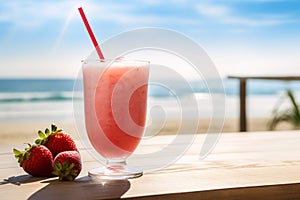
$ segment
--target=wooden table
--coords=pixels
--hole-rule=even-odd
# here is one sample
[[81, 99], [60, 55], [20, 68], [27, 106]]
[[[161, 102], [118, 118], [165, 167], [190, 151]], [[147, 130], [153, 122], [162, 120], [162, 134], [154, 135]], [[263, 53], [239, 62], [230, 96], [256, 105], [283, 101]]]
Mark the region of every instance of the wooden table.
[[239, 87], [240, 107], [240, 131], [242, 132], [247, 131], [247, 117], [246, 113], [247, 109], [246, 105], [247, 85], [247, 80], [252, 79], [265, 80], [269, 80], [288, 81], [298, 81], [300, 80], [300, 76], [228, 76], [228, 78], [238, 79], [239, 81]]
[[[0, 146], [0, 176], [1, 180], [0, 195], [0, 200], [29, 199], [92, 199], [115, 198], [154, 199], [257, 199], [300, 199], [300, 131], [282, 131], [275, 132], [229, 133], [223, 134], [212, 153], [203, 160], [198, 160], [199, 152], [206, 135], [198, 135], [193, 145], [180, 160], [167, 168], [151, 173], [146, 174], [140, 178], [122, 181], [100, 182], [91, 181], [87, 174], [88, 170], [99, 165], [97, 161], [84, 149], [80, 148], [84, 168], [78, 179], [73, 182], [60, 182], [55, 179], [33, 178], [25, 174], [19, 167], [12, 153], [13, 145]], [[143, 144], [144, 148], [158, 149], [164, 144], [169, 144], [173, 136], [159, 136], [152, 139], [152, 142]], [[5, 181], [8, 177], [10, 181]]]

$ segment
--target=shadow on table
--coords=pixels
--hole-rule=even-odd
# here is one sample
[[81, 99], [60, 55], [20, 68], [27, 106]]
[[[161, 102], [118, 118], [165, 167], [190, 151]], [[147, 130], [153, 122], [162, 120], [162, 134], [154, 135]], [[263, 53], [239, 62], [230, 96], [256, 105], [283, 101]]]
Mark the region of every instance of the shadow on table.
[[40, 181], [47, 179], [48, 178], [42, 177], [33, 177], [30, 175], [20, 175], [18, 176], [12, 176], [0, 182], [0, 185], [10, 184], [19, 185], [19, 186], [23, 184], [35, 182]]
[[75, 180], [71, 182], [59, 181], [55, 179], [43, 181], [42, 183], [48, 183], [48, 185], [33, 194], [29, 198], [30, 200], [43, 199], [43, 200], [52, 199], [63, 199], [65, 200], [70, 199], [74, 200], [75, 199], [95, 199], [120, 198], [125, 192], [129, 190], [130, 186], [130, 182], [127, 180], [103, 181], [99, 181], [91, 180], [91, 178], [87, 176]]

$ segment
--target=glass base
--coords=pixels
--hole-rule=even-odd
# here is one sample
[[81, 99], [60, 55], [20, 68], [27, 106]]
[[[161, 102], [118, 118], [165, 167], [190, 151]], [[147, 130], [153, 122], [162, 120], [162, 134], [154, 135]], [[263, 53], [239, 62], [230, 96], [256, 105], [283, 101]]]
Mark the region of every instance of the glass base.
[[90, 170], [88, 174], [91, 178], [95, 179], [110, 180], [121, 180], [133, 178], [137, 178], [142, 176], [143, 175], [143, 171], [142, 170], [133, 168], [125, 165], [126, 166], [105, 166], [98, 168]]

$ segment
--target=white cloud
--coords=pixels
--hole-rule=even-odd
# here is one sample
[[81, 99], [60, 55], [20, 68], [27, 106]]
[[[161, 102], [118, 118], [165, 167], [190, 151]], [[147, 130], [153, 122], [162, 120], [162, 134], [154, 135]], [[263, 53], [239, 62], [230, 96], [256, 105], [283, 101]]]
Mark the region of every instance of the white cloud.
[[[146, 10], [148, 4], [144, 2], [126, 3], [107, 1], [96, 2], [73, 0], [74, 1], [66, 0], [55, 1], [19, 0], [15, 1], [1, 1], [0, 3], [2, 8], [0, 14], [0, 22], [7, 22], [12, 24], [17, 27], [26, 28], [31, 28], [38, 27], [52, 20], [60, 20], [64, 21], [66, 20], [70, 21], [70, 15], [78, 19], [81, 18], [80, 17], [77, 11], [77, 7], [83, 7], [88, 19], [94, 19], [100, 21], [105, 21], [122, 25], [141, 25], [148, 26], [172, 23], [179, 24], [189, 24], [197, 22], [192, 19], [183, 19], [163, 14], [155, 14], [155, 12], [150, 12]], [[186, 0], [177, 0], [174, 2], [180, 2]], [[142, 7], [145, 12], [140, 12]]]
[[228, 7], [221, 5], [202, 4], [201, 4], [198, 4], [196, 7], [199, 13], [205, 16], [214, 18], [218, 18], [230, 15], [231, 11]]
[[[103, 2], [98, 4], [94, 4], [87, 7], [87, 12], [90, 17], [88, 18], [94, 19], [100, 21], [106, 21], [122, 25], [130, 25], [155, 26], [165, 24], [192, 24], [198, 22], [193, 19], [188, 19], [178, 18], [173, 16], [169, 16], [165, 14], [157, 14], [148, 10], [145, 8], [149, 3], [142, 2], [138, 2], [129, 4], [111, 3]], [[156, 4], [155, 1], [151, 3]], [[176, 0], [179, 1], [181, 0]]]
[[2, 1], [1, 4], [0, 22], [7, 22], [19, 27], [34, 27], [42, 25], [46, 21], [50, 19], [60, 19], [65, 18], [69, 15], [67, 11], [71, 9], [74, 3], [72, 3], [69, 1], [57, 1], [53, 2], [49, 1], [38, 1], [30, 0], [22, 1]]
[[[234, 9], [235, 2], [244, 2], [241, 0], [235, 0], [228, 2], [223, 0], [203, 1], [200, 3], [190, 0], [185, 0], [147, 1], [145, 0], [129, 2], [111, 1], [97, 1], [69, 0], [45, 0], [41, 1], [35, 0], [7, 0], [0, 1], [1, 7], [0, 12], [0, 22], [7, 22], [19, 27], [28, 27], [30, 28], [37, 27], [44, 24], [50, 20], [67, 20], [72, 12], [74, 17], [79, 17], [76, 7], [82, 6], [90, 19], [101, 20], [123, 25], [143, 25], [145, 26], [171, 24], [197, 24], [197, 19], [190, 18], [186, 19], [175, 17], [167, 14], [152, 12], [146, 8], [149, 7], [163, 5], [182, 5], [192, 9], [194, 5], [199, 14], [206, 17], [221, 23], [255, 26], [275, 25], [292, 22], [294, 21], [287, 16], [282, 15], [272, 16], [257, 16], [254, 18], [243, 16], [239, 16]], [[278, 1], [280, 0], [254, 0], [257, 2], [267, 2]], [[145, 12], [141, 12], [141, 7]]]
[[253, 26], [266, 26], [277, 25], [294, 22], [294, 20], [288, 19], [290, 18], [286, 15], [257, 15], [256, 18], [253, 18], [236, 15], [232, 7], [224, 5], [209, 4], [207, 3], [205, 4], [200, 4], [196, 5], [196, 9], [200, 15], [210, 18], [216, 21], [221, 23], [232, 24], [240, 25]]

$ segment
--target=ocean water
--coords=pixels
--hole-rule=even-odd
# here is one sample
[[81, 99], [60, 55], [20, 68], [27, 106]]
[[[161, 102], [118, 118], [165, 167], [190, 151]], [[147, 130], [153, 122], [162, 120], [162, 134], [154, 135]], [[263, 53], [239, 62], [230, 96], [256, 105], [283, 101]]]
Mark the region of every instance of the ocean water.
[[[53, 122], [61, 120], [68, 121], [73, 121], [73, 101], [82, 101], [81, 94], [73, 96], [73, 86], [75, 80], [71, 79], [0, 79], [0, 122], [31, 121], [49, 121]], [[184, 96], [186, 100], [192, 95], [196, 98], [200, 118], [206, 118], [210, 117], [213, 109], [211, 102], [211, 97], [209, 91], [201, 81], [190, 81], [191, 88], [185, 88], [173, 81], [173, 87], [177, 88], [175, 92], [170, 92], [167, 87], [162, 87], [158, 85], [150, 85], [149, 90], [149, 100], [148, 104], [154, 108], [158, 105], [163, 109], [164, 114], [162, 116], [160, 112], [152, 112], [152, 117], [158, 119], [163, 117], [167, 117], [171, 119], [175, 119], [180, 118], [181, 114], [180, 107], [182, 102], [178, 102], [178, 96]], [[265, 81], [263, 80], [250, 80], [247, 85], [248, 97], [247, 96], [248, 114], [251, 117], [265, 117], [270, 116], [272, 111], [277, 104], [283, 103], [283, 107], [288, 106], [289, 102], [283, 98], [285, 89], [292, 89], [296, 95], [296, 99], [300, 99], [300, 82]], [[231, 118], [238, 117], [239, 107], [238, 95], [239, 90], [238, 81], [233, 79], [223, 79], [225, 99], [225, 117]]]

